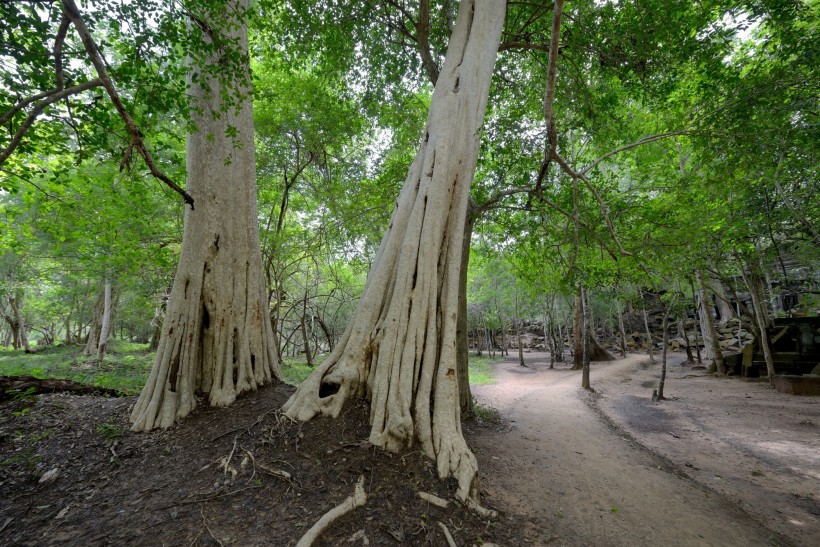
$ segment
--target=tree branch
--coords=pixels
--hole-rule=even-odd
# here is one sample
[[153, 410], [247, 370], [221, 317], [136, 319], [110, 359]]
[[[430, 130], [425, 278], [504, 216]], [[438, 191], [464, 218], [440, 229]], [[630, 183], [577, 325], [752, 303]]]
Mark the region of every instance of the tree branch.
[[439, 68], [432, 55], [430, 48], [429, 36], [430, 26], [430, 4], [429, 0], [420, 0], [419, 5], [419, 20], [416, 27], [416, 39], [424, 66], [433, 85], [436, 84], [439, 74]]
[[194, 201], [192, 197], [172, 180], [158, 169], [143, 140], [140, 132], [133, 119], [127, 111], [113, 83], [108, 74], [105, 63], [93, 38], [80, 13], [78, 8], [73, 0], [62, 0], [64, 12], [71, 21], [79, 34], [88, 55], [93, 64], [102, 84], [123, 121], [134, 145], [140, 153], [153, 176], [162, 181], [181, 196], [194, 209]]
[[621, 152], [649, 143], [671, 137], [689, 134], [692, 132], [685, 130], [681, 130], [677, 131], [669, 132], [644, 137], [630, 144], [622, 146], [607, 153], [597, 159], [589, 165], [578, 171], [579, 174], [584, 176], [606, 159]]
[[558, 153], [554, 153], [552, 158], [556, 160], [563, 171], [576, 180], [581, 180], [594, 196], [599, 204], [602, 213], [605, 219], [608, 229], [613, 240], [617, 246], [620, 253], [625, 256], [633, 256], [631, 252], [626, 251], [620, 244], [618, 237], [612, 224], [604, 202], [600, 195], [585, 175], [574, 170], [567, 163]]
[[505, 42], [499, 45], [499, 52], [503, 51], [520, 49], [521, 50], [531, 50], [538, 51], [549, 52], [550, 50], [549, 46], [534, 43], [519, 41], [512, 42]]
[[8, 145], [0, 153], [0, 166], [4, 163], [17, 147], [31, 127], [36, 119], [44, 110], [48, 106], [62, 99], [74, 94], [80, 93], [104, 84], [99, 78], [88, 82], [60, 90], [57, 89], [42, 93], [20, 102], [7, 112], [0, 121], [0, 124], [4, 123], [16, 113], [26, 106], [41, 98], [45, 97], [29, 114], [26, 119], [17, 131]]

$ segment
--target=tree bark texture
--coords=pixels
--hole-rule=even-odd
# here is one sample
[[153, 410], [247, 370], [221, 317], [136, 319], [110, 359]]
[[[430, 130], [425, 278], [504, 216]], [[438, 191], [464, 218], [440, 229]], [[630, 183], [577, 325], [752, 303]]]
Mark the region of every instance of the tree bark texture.
[[647, 343], [649, 360], [650, 364], [655, 362], [654, 355], [654, 344], [651, 331], [649, 326], [647, 308], [646, 301], [643, 297], [643, 293], [641, 293], [643, 307], [642, 312], [644, 322], [645, 330], [647, 337]]
[[580, 370], [583, 366], [583, 317], [584, 305], [582, 295], [582, 285], [579, 283], [576, 287], [575, 301], [573, 321], [573, 365], [570, 370]]
[[766, 364], [770, 385], [774, 388], [774, 381], [775, 371], [767, 327], [768, 316], [766, 306], [762, 298], [762, 286], [760, 277], [754, 270], [746, 274], [741, 264], [741, 271], [744, 281], [748, 287], [752, 302], [753, 309], [759, 335], [759, 340]]
[[710, 285], [716, 297], [716, 305], [719, 317], [719, 324], [726, 323], [734, 317], [734, 311], [732, 307], [729, 303], [721, 282], [720, 279], [712, 278]]
[[[97, 356], [102, 359], [99, 355], [99, 348], [101, 340], [105, 340], [106, 344], [112, 333], [114, 308], [119, 296], [119, 289], [116, 285], [112, 285], [109, 279], [105, 279], [102, 284], [93, 308], [93, 313], [86, 343], [83, 354]], [[105, 331], [103, 329], [105, 322], [106, 312], [108, 315], [108, 322]], [[106, 301], [106, 292], [108, 292], [108, 298]]]
[[664, 392], [665, 382], [667, 371], [668, 334], [668, 323], [669, 315], [671, 310], [668, 307], [664, 314], [662, 324], [662, 337], [663, 341], [661, 374], [659, 382], [658, 393], [658, 400], [662, 400], [665, 399]]
[[581, 384], [583, 389], [591, 390], [590, 379], [590, 314], [587, 293], [585, 289], [581, 286], [581, 300], [583, 304], [583, 326], [582, 349], [583, 356], [582, 363], [582, 380]]
[[455, 476], [459, 485], [456, 495], [463, 500], [477, 498], [477, 463], [461, 432], [457, 364], [457, 334], [462, 251], [470, 185], [474, 174], [480, 135], [507, 2], [495, 0], [462, 0], [448, 48], [448, 52], [433, 93], [428, 120], [420, 148], [412, 164], [353, 317], [340, 344], [300, 387], [283, 408], [289, 417], [305, 421], [317, 415], [338, 416], [349, 396], [366, 396], [370, 402], [370, 442], [391, 451], [401, 450], [418, 441], [426, 454], [436, 460], [439, 477]]
[[620, 349], [621, 357], [626, 359], [627, 352], [627, 348], [625, 328], [623, 320], [623, 314], [621, 308], [620, 297], [616, 296], [616, 308], [618, 317], [618, 321], [620, 344]]
[[459, 302], [457, 336], [457, 368], [459, 391], [459, 398], [462, 415], [470, 415], [473, 411], [473, 401], [469, 381], [469, 354], [468, 331], [467, 296], [467, 272], [469, 263], [471, 239], [475, 220], [474, 216], [469, 209], [465, 221], [461, 255], [461, 270], [459, 276]]
[[[196, 210], [186, 209], [182, 249], [154, 366], [131, 416], [132, 430], [148, 430], [158, 427], [166, 428], [195, 409], [197, 393], [206, 394], [210, 406], [228, 406], [242, 392], [254, 390], [280, 376], [266, 299], [258, 231], [252, 104], [249, 95], [223, 112], [221, 98], [222, 84], [193, 63], [190, 74], [198, 74], [200, 84], [191, 79], [190, 91], [197, 131], [187, 135], [187, 190], [195, 198]], [[222, 37], [247, 52], [247, 28], [239, 13], [247, 7], [247, 0], [228, 6], [220, 20], [205, 20], [208, 25], [224, 33]], [[246, 61], [243, 75], [235, 76], [234, 86], [248, 94], [250, 81]], [[217, 64], [222, 60], [215, 53], [202, 63]], [[236, 134], [230, 137], [228, 128], [236, 128]]]
[[715, 363], [718, 373], [725, 374], [726, 370], [725, 364], [720, 346], [717, 332], [714, 323], [711, 309], [708, 302], [704, 277], [701, 270], [696, 270], [695, 274], [698, 282], [700, 305], [701, 328], [706, 347], [710, 350], [711, 356]]
[[96, 350], [97, 359], [101, 361], [104, 357], [108, 340], [112, 331], [113, 323], [112, 316], [113, 314], [112, 285], [110, 278], [106, 277], [103, 288], [103, 313], [101, 322], [100, 335]]

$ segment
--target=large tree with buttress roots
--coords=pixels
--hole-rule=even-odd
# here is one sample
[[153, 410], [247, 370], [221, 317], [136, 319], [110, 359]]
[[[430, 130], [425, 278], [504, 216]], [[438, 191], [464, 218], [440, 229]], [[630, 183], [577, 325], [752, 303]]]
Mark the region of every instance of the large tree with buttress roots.
[[476, 459], [464, 439], [461, 431], [457, 367], [457, 318], [464, 226], [480, 137], [507, 2], [496, 0], [462, 0], [443, 66], [435, 86], [421, 144], [409, 171], [354, 315], [340, 344], [300, 387], [283, 408], [288, 416], [304, 421], [319, 415], [336, 417], [350, 397], [366, 397], [370, 403], [370, 443], [394, 452], [419, 443], [426, 454], [436, 461], [440, 477], [455, 476], [459, 485], [457, 496], [463, 500], [477, 500]]
[[258, 229], [253, 122], [245, 15], [247, 0], [202, 4], [202, 13], [193, 14], [192, 32], [201, 32], [205, 53], [191, 61], [189, 80], [193, 122], [196, 128], [187, 138], [187, 190], [195, 204], [187, 210], [181, 254], [153, 369], [131, 415], [132, 430], [144, 430], [169, 426], [192, 411], [199, 395], [205, 397], [211, 406], [228, 406], [242, 392], [252, 390], [280, 376], [265, 292]]

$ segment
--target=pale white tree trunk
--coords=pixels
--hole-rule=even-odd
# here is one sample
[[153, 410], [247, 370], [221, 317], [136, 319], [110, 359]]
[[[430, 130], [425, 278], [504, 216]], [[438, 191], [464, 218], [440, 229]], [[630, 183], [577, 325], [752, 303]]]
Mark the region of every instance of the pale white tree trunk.
[[425, 453], [436, 460], [440, 477], [454, 476], [459, 482], [457, 496], [463, 500], [477, 498], [477, 461], [461, 435], [456, 342], [461, 255], [469, 190], [476, 164], [480, 133], [507, 3], [499, 0], [462, 0], [444, 64], [433, 93], [428, 120], [420, 148], [411, 167], [369, 275], [362, 298], [341, 342], [283, 407], [289, 417], [305, 421], [317, 415], [337, 416], [350, 395], [366, 396], [370, 401], [370, 442], [395, 452], [419, 442]]
[[112, 326], [112, 285], [109, 277], [106, 277], [104, 284], [103, 297], [103, 313], [99, 339], [97, 347], [97, 359], [102, 360], [105, 354], [107, 342], [111, 332]]
[[[119, 291], [117, 287], [112, 285], [109, 278], [106, 277], [101, 287], [95, 302], [86, 345], [83, 351], [84, 355], [96, 356], [101, 360], [104, 356], [105, 349], [100, 353], [100, 345], [103, 340], [107, 341], [111, 334], [113, 323], [113, 310], [115, 303], [118, 298]], [[106, 313], [108, 316], [107, 324], [105, 320]], [[103, 328], [104, 323], [106, 323], [105, 331]]]
[[711, 356], [716, 366], [718, 373], [725, 374], [726, 370], [725, 364], [719, 342], [719, 338], [714, 323], [711, 310], [708, 299], [704, 277], [701, 270], [696, 270], [695, 274], [698, 282], [699, 290], [701, 329], [706, 346], [707, 352], [707, 356]]
[[[132, 430], [147, 430], [158, 427], [167, 428], [194, 409], [197, 393], [206, 394], [210, 406], [228, 406], [242, 392], [254, 390], [280, 376], [266, 300], [258, 231], [252, 105], [248, 94], [250, 83], [247, 60], [244, 64], [244, 74], [236, 75], [228, 94], [241, 90], [246, 96], [237, 104], [222, 111], [222, 84], [203, 70], [203, 65], [222, 66], [221, 53], [214, 53], [191, 67], [191, 74], [197, 74], [199, 79], [191, 84], [190, 91], [197, 131], [187, 135], [187, 190], [194, 198], [194, 208], [186, 211], [182, 249], [153, 369], [131, 415]], [[213, 30], [247, 54], [247, 28], [239, 13], [247, 7], [247, 0], [225, 7], [226, 13], [219, 15], [212, 13], [205, 21]]]

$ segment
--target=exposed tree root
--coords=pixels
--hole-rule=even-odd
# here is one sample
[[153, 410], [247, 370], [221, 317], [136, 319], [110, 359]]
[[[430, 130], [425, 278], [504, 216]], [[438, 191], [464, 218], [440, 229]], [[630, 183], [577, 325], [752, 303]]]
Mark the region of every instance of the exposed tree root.
[[449, 530], [445, 524], [440, 521], [437, 524], [441, 529], [445, 537], [449, 547], [457, 547], [457, 546]]
[[418, 492], [418, 497], [426, 501], [431, 504], [441, 508], [445, 509], [449, 506], [449, 502], [439, 497], [429, 493], [425, 492]]
[[312, 546], [325, 530], [331, 526], [336, 520], [357, 508], [362, 506], [366, 503], [367, 497], [363, 487], [364, 476], [360, 476], [354, 489], [354, 493], [343, 501], [343, 502], [326, 513], [304, 534], [295, 547], [308, 547]]

